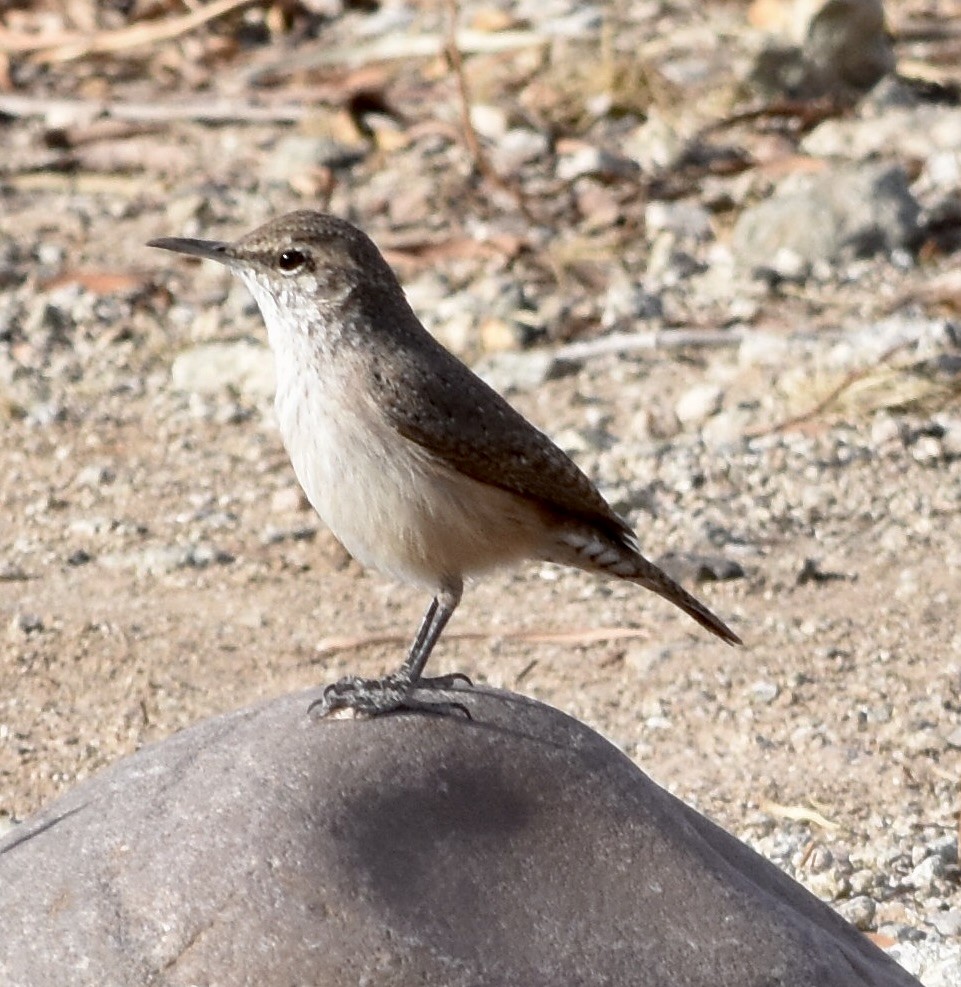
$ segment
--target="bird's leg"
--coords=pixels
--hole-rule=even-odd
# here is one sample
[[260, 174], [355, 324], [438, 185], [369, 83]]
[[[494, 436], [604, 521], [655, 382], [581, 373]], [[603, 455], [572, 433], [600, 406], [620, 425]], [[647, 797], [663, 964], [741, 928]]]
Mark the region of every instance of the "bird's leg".
[[455, 683], [460, 682], [471, 685], [469, 677], [461, 673], [429, 678], [422, 677], [422, 672], [433, 649], [461, 599], [463, 587], [462, 582], [458, 580], [457, 584], [444, 589], [434, 597], [424, 617], [407, 657], [398, 674], [405, 677], [414, 687], [421, 688], [450, 689]]
[[463, 586], [461, 579], [447, 585], [434, 597], [425, 614], [413, 643], [404, 662], [398, 670], [379, 679], [365, 679], [358, 677], [346, 677], [327, 687], [324, 691], [323, 698], [311, 704], [310, 709], [319, 708], [321, 717], [335, 709], [348, 707], [370, 716], [398, 710], [416, 710], [442, 714], [459, 711], [470, 717], [469, 711], [460, 703], [432, 703], [415, 699], [412, 694], [417, 689], [449, 689], [459, 681], [471, 684], [468, 677], [460, 673], [436, 678], [422, 678], [421, 674], [432, 651], [461, 598]]

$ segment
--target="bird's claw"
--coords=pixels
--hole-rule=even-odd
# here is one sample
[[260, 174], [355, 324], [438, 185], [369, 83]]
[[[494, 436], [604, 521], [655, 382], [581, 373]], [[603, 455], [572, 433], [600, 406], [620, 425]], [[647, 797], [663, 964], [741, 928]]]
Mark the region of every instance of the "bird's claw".
[[422, 677], [417, 680], [415, 688], [420, 689], [428, 689], [448, 691], [461, 686], [472, 688], [474, 683], [469, 676], [460, 672], [456, 672], [445, 675], [433, 677]]

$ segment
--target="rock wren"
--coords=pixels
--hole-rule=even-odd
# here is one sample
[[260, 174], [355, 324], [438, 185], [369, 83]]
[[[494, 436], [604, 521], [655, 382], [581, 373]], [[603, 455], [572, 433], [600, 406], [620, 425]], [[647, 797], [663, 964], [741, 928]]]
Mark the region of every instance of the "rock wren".
[[221, 262], [242, 280], [259, 304], [276, 362], [276, 414], [293, 469], [312, 506], [350, 553], [361, 562], [399, 580], [425, 587], [434, 595], [407, 656], [399, 670], [375, 681], [350, 676], [327, 687], [321, 705], [325, 713], [344, 706], [371, 715], [398, 709], [440, 708], [414, 697], [415, 690], [448, 687], [454, 677], [422, 678], [427, 659], [461, 598], [465, 579], [527, 559], [548, 561], [634, 582], [667, 599], [725, 642], [742, 643], [726, 624], [639, 552], [635, 534], [567, 455], [430, 335], [409, 306], [397, 277], [372, 241], [349, 222], [314, 211], [297, 211], [273, 220], [232, 243], [179, 238], [157, 238], [148, 245]]

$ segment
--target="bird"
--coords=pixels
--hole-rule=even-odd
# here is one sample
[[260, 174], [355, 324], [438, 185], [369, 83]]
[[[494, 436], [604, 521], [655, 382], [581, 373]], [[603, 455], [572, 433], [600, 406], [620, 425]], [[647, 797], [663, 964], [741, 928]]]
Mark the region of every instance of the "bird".
[[433, 649], [461, 600], [465, 581], [529, 560], [550, 562], [637, 584], [669, 601], [714, 635], [733, 646], [743, 642], [726, 623], [641, 553], [636, 534], [570, 457], [429, 333], [412, 309], [396, 275], [374, 242], [354, 224], [333, 215], [309, 209], [278, 216], [232, 242], [164, 236], [147, 245], [222, 263], [248, 287], [262, 314], [276, 366], [275, 410], [279, 428], [298, 481], [316, 512], [352, 556], [365, 566], [431, 593], [430, 603], [401, 667], [377, 679], [349, 675], [327, 686], [317, 704], [321, 717], [343, 708], [368, 717], [399, 711], [445, 708], [435, 690], [449, 689], [467, 676], [426, 677], [423, 673]]

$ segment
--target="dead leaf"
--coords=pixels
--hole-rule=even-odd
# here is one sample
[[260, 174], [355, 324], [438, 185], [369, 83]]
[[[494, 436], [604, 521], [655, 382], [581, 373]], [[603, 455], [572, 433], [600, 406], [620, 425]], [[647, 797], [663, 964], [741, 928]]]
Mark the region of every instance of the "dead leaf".
[[807, 822], [828, 830], [833, 831], [840, 829], [840, 825], [828, 819], [815, 809], [804, 806], [786, 806], [771, 802], [765, 802], [760, 805], [761, 810], [776, 817], [788, 819], [794, 821]]
[[41, 290], [52, 291], [68, 285], [77, 284], [96, 295], [123, 294], [138, 292], [146, 287], [150, 279], [146, 274], [131, 272], [75, 269], [63, 272], [39, 285]]

